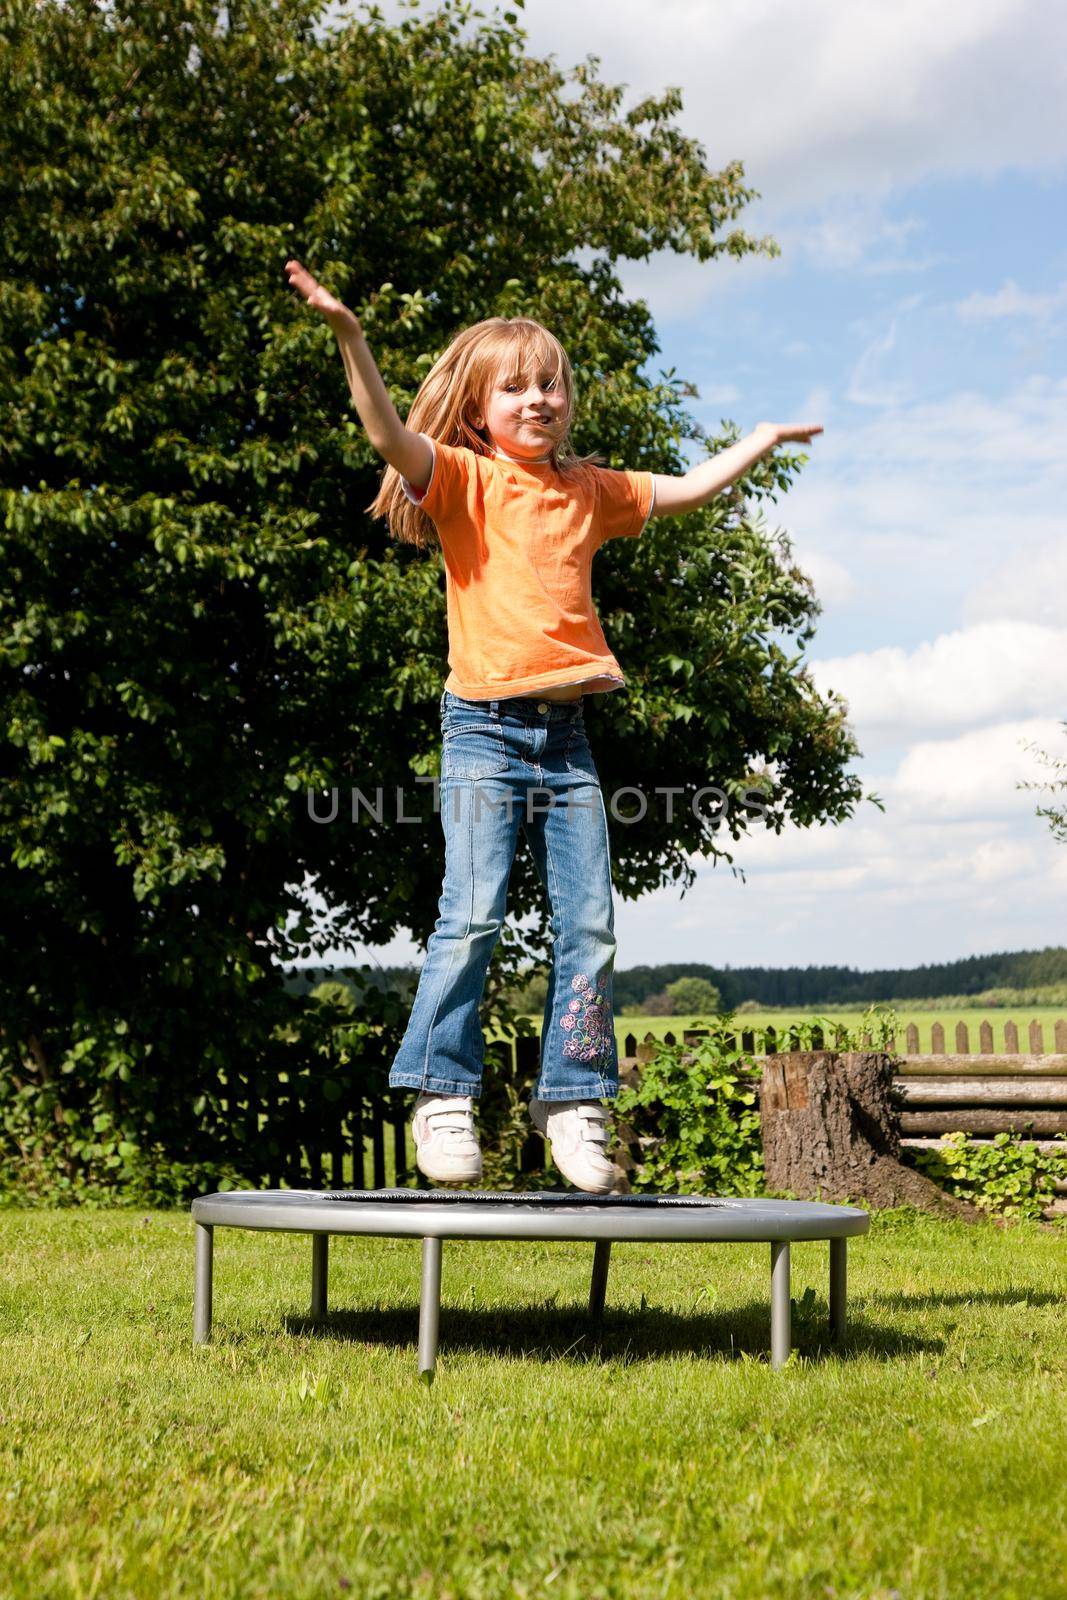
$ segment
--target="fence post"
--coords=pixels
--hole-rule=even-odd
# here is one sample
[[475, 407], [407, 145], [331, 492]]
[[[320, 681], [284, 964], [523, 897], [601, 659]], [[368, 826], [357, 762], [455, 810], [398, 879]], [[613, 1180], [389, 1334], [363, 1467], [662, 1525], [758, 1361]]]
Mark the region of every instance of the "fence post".
[[399, 1187], [402, 1183], [402, 1174], [408, 1173], [406, 1138], [406, 1128], [407, 1120], [404, 1105], [404, 1094], [399, 1090], [394, 1090], [391, 1095], [394, 1160], [395, 1183]]
[[385, 1174], [384, 1128], [381, 1099], [375, 1094], [370, 1100], [372, 1153], [373, 1161], [373, 1188], [378, 1189], [386, 1187]]
[[364, 1137], [363, 1100], [353, 1068], [350, 1086], [350, 1140], [353, 1164], [352, 1186], [357, 1189], [365, 1189], [365, 1160]]
[[[540, 1040], [535, 1037], [519, 1037], [515, 1042], [516, 1078], [520, 1092], [525, 1094], [530, 1091], [536, 1082], [540, 1067]], [[532, 1127], [520, 1151], [520, 1172], [525, 1173], [543, 1170], [546, 1160], [545, 1144], [542, 1135]]]

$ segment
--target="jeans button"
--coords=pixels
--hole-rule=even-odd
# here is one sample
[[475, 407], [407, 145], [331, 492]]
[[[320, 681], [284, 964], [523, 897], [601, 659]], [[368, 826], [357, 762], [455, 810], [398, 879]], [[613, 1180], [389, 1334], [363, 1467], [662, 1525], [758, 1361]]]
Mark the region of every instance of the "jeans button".
[[537, 709], [539, 713], [543, 713], [547, 712], [548, 708], [547, 703], [543, 702], [539, 702], [537, 705]]

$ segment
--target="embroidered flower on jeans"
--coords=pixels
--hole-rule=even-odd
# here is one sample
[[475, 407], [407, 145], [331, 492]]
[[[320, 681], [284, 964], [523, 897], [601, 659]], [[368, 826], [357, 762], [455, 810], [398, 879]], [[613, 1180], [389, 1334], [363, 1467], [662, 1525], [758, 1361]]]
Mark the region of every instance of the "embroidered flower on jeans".
[[583, 1062], [610, 1061], [614, 1044], [610, 1010], [605, 1004], [605, 990], [591, 984], [587, 975], [579, 974], [572, 981], [571, 987], [581, 998], [569, 1001], [567, 1009], [560, 1019], [560, 1026], [568, 1036], [561, 1047], [566, 1057]]

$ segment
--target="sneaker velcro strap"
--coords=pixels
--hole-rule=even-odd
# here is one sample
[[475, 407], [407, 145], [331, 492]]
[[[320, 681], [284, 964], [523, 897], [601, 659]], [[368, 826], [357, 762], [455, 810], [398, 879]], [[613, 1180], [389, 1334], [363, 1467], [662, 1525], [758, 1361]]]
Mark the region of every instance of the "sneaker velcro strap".
[[603, 1108], [598, 1106], [589, 1108], [578, 1107], [579, 1117], [586, 1123], [581, 1133], [584, 1139], [589, 1141], [607, 1145], [608, 1135], [604, 1120]]
[[424, 1115], [436, 1126], [448, 1128], [467, 1129], [472, 1126], [472, 1113], [459, 1110], [427, 1110]]

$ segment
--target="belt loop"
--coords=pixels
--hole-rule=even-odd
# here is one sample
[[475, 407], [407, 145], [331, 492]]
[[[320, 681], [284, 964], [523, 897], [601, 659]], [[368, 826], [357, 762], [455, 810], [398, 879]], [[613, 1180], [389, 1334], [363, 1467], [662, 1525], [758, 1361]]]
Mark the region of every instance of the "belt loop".
[[495, 718], [499, 716], [500, 699], [492, 699], [490, 702], [490, 707], [491, 713]]

